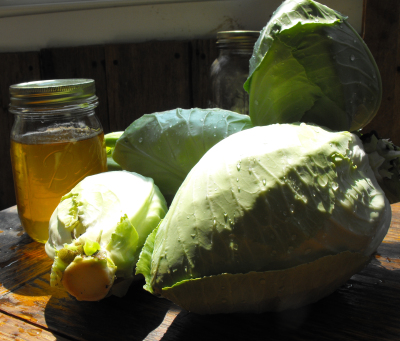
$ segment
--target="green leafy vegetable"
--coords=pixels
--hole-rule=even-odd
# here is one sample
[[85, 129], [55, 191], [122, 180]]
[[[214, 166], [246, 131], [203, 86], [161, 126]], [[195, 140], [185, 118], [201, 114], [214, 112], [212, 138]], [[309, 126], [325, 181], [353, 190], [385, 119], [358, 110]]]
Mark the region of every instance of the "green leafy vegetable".
[[110, 257], [114, 262], [117, 266], [117, 277], [130, 277], [132, 274], [132, 264], [135, 264], [138, 258], [136, 254], [131, 251], [137, 248], [139, 237], [138, 233], [135, 228], [132, 224], [127, 215], [124, 215], [121, 219], [116, 228], [114, 233], [111, 236], [111, 238], [106, 248], [109, 253]]
[[169, 299], [190, 311], [201, 313], [253, 312], [295, 308], [315, 301], [331, 293], [367, 264], [388, 230], [391, 218], [390, 204], [378, 184], [359, 137], [348, 132], [333, 132], [315, 125], [299, 124], [277, 124], [249, 129], [228, 137], [212, 147], [192, 169], [178, 191], [165, 218], [149, 236], [137, 264], [137, 273], [143, 274], [146, 280], [145, 289]]
[[[87, 177], [61, 199], [60, 203], [52, 215], [49, 226], [49, 238], [45, 246], [46, 253], [54, 260], [51, 272], [50, 282], [52, 286], [62, 285], [68, 292], [79, 300], [99, 300], [111, 293], [120, 296], [124, 295], [134, 277], [134, 269], [141, 250], [147, 237], [166, 214], [167, 208], [164, 198], [152, 179], [144, 177], [138, 174], [124, 171], [102, 173]], [[119, 279], [118, 286], [113, 286], [115, 276]]]
[[113, 159], [126, 170], [133, 171], [153, 179], [169, 203], [170, 202], [191, 168], [197, 163], [207, 150], [224, 138], [239, 131], [252, 127], [251, 121], [248, 116], [221, 109], [197, 109], [179, 109], [145, 115], [133, 122], [125, 131], [116, 144], [113, 154]]
[[119, 137], [123, 134], [123, 131], [117, 131], [119, 132], [114, 132], [106, 134], [104, 137], [105, 142], [106, 146], [107, 164], [108, 171], [111, 171], [122, 170], [122, 167], [117, 163], [113, 160], [112, 155], [113, 152], [117, 141]]
[[375, 116], [380, 105], [382, 92], [380, 74], [375, 62], [368, 48], [362, 39], [347, 21], [347, 17], [315, 1], [307, 0], [287, 0], [277, 10], [261, 33], [255, 45], [250, 64], [250, 75], [244, 86], [249, 93], [249, 112], [254, 125], [264, 125], [276, 123], [308, 122], [327, 127], [334, 130], [344, 130], [355, 131], [361, 129]]
[[100, 250], [100, 245], [98, 242], [89, 240], [86, 240], [86, 241], [83, 247], [84, 254], [88, 256], [91, 256]]

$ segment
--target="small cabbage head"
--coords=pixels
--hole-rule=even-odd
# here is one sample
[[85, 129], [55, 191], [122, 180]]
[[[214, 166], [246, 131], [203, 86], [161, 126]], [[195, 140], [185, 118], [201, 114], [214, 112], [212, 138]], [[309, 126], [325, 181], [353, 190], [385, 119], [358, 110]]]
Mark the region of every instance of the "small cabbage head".
[[132, 123], [124, 132], [117, 142], [112, 156], [115, 162], [121, 166], [124, 170], [136, 172], [145, 176], [152, 178], [163, 194], [169, 204], [176, 192], [191, 169], [210, 148], [224, 138], [235, 133], [253, 127], [249, 116], [222, 109], [184, 109], [180, 108], [163, 112], [144, 115]]
[[[166, 213], [167, 209], [165, 200], [158, 188], [151, 179], [132, 172], [120, 171], [102, 173], [87, 177], [79, 183], [68, 193], [63, 197], [51, 217], [49, 225], [49, 238], [45, 245], [46, 254], [54, 260], [51, 271], [50, 282], [51, 286], [62, 286], [73, 296], [80, 300], [92, 301], [101, 299], [110, 293], [120, 296], [124, 295], [134, 277], [134, 270], [141, 250], [148, 235], [154, 230]], [[114, 283], [115, 278], [119, 279]]]
[[216, 313], [276, 311], [295, 308], [314, 302], [331, 293], [366, 265], [388, 231], [391, 218], [391, 209], [388, 201], [378, 184], [360, 140], [356, 135], [348, 132], [333, 132], [315, 125], [300, 124], [278, 124], [251, 128], [228, 137], [212, 147], [193, 168], [178, 191], [167, 214], [159, 226], [149, 235], [137, 265], [137, 273], [143, 274], [146, 280], [145, 289], [169, 299], [187, 310], [202, 314]]
[[304, 122], [317, 124], [335, 130], [357, 131], [367, 125], [376, 114], [380, 106], [382, 91], [380, 74], [373, 57], [363, 40], [347, 21], [347, 17], [315, 1], [309, 0], [287, 0], [278, 8], [262, 31], [254, 49], [250, 62], [250, 75], [244, 86], [249, 94], [249, 113], [254, 125], [264, 125], [278, 123]]

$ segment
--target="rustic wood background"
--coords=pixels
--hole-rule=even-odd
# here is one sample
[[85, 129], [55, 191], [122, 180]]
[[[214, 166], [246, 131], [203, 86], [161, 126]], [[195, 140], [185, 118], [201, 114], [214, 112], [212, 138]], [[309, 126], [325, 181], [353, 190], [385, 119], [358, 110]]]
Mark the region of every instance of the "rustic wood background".
[[[10, 143], [9, 137], [14, 117], [8, 113], [9, 96], [8, 89], [11, 84], [40, 79], [69, 78], [75, 77], [95, 79], [100, 104], [97, 112], [105, 132], [123, 130], [137, 118], [144, 114], [176, 108], [208, 107], [209, 99], [209, 72], [212, 61], [218, 56], [214, 40], [194, 40], [190, 41], [156, 41], [139, 43], [47, 49], [35, 52], [13, 53], [0, 53], [0, 206], [0, 210], [15, 205], [15, 199], [9, 152]], [[363, 37], [375, 58], [381, 73], [383, 85], [383, 95], [381, 108], [376, 118], [367, 127], [365, 131], [375, 129], [383, 137], [390, 138], [395, 144], [400, 145], [400, 119], [399, 115], [400, 103], [400, 0], [364, 0], [363, 26]]]
[[0, 158], [1, 162], [0, 175], [0, 210], [15, 205], [15, 198], [9, 152], [10, 144], [9, 138], [14, 116], [8, 112], [9, 98], [9, 86], [16, 83], [41, 79], [72, 78], [90, 78], [95, 80], [97, 94], [100, 103], [97, 112], [105, 132], [123, 130], [136, 119], [144, 114], [178, 108], [208, 107], [209, 72], [212, 62], [217, 56], [215, 40], [196, 40], [192, 41], [157, 41], [141, 43], [98, 46], [87, 46], [67, 48], [45, 49], [37, 52], [21, 53], [0, 53]]

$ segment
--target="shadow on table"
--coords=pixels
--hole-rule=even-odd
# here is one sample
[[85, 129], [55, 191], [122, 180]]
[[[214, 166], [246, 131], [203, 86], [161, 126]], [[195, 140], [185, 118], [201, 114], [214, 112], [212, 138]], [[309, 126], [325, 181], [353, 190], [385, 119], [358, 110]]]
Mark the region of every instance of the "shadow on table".
[[[362, 272], [354, 276], [334, 293], [318, 302], [302, 308], [276, 313], [199, 315], [181, 310], [165, 299], [158, 298], [143, 290], [143, 281], [134, 282], [125, 297], [119, 298], [113, 296], [98, 302], [79, 302], [66, 294], [54, 294], [47, 303], [45, 310], [45, 319], [48, 327], [60, 341], [65, 339], [84, 340], [152, 340], [173, 341], [178, 340], [189, 341], [205, 340], [209, 341], [218, 340], [312, 340], [376, 340], [380, 339], [397, 340], [400, 335], [400, 300], [398, 279], [400, 274], [400, 270], [388, 270], [375, 260]], [[170, 313], [173, 309], [177, 314]]]
[[14, 206], [5, 210], [1, 211], [0, 220], [0, 268], [3, 268], [7, 266], [9, 261], [15, 256], [15, 249], [23, 246], [34, 241], [23, 231], [18, 215], [17, 211], [16, 206]]
[[230, 340], [342, 340], [374, 340], [383, 339], [392, 340], [400, 338], [400, 312], [398, 308], [400, 303], [399, 290], [390, 290], [390, 285], [378, 291], [376, 286], [385, 284], [380, 282], [360, 285], [359, 282], [351, 279], [345, 285], [329, 296], [316, 303], [298, 309], [275, 313], [199, 315], [183, 311], [179, 314], [162, 338], [161, 341], [184, 340], [196, 341], [201, 340]]
[[161, 324], [171, 304], [168, 300], [158, 298], [143, 290], [143, 281], [138, 281], [133, 283], [126, 296], [121, 298], [113, 296], [104, 299], [98, 302], [80, 302], [68, 295], [52, 296], [48, 302], [45, 309], [45, 319], [49, 330], [60, 340], [70, 339], [85, 340], [142, 340]]

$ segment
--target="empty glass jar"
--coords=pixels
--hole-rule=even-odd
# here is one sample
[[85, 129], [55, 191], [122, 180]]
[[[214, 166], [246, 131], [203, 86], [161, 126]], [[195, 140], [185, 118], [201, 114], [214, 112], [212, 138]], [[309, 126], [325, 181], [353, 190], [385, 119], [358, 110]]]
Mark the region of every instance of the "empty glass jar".
[[212, 102], [211, 106], [229, 110], [244, 114], [249, 114], [248, 93], [243, 89], [243, 85], [247, 79], [249, 72], [249, 61], [252, 54], [254, 45], [259, 36], [260, 31], [222, 31], [217, 33], [217, 47], [219, 51], [219, 56], [213, 63], [211, 67], [211, 94]]

